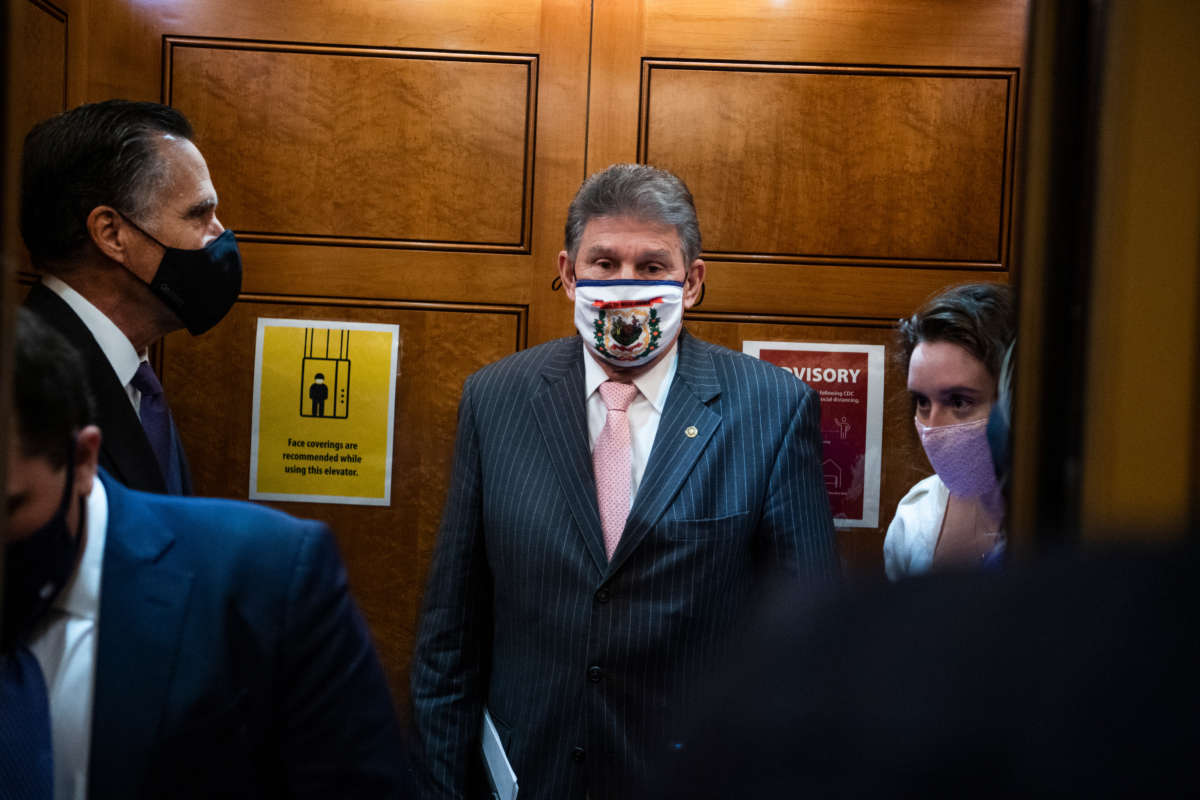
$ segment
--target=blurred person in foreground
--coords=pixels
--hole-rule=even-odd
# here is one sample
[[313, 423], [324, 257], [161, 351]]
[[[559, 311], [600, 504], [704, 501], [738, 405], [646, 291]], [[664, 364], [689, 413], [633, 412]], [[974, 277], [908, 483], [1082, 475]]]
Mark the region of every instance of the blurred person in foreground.
[[[953, 571], [848, 587], [817, 600], [780, 584], [761, 606], [736, 657], [714, 673], [690, 726], [668, 759], [662, 759], [654, 790], [663, 800], [802, 797], [1065, 797], [1192, 796], [1200, 793], [1195, 753], [1200, 734], [1200, 644], [1193, 610], [1200, 606], [1200, 551], [1195, 527], [1175, 547], [1125, 546], [1090, 552], [1062, 552], [1008, 565], [1004, 571]], [[1009, 349], [987, 433], [1002, 487], [1009, 479], [1012, 353]]]
[[14, 417], [9, 422], [3, 613], [0, 647], [0, 796], [7, 798], [268, 798], [413, 797], [390, 693], [364, 623], [351, 597], [333, 538], [325, 526], [247, 503], [163, 496], [128, 490], [97, 466], [103, 431], [94, 425], [86, 376], [80, 357], [63, 338], [31, 312], [21, 308], [15, 325]]
[[900, 358], [915, 411], [914, 422], [923, 448], [936, 473], [914, 485], [899, 503], [884, 542], [884, 570], [892, 581], [938, 568], [978, 565], [997, 558], [1004, 548], [1004, 499], [988, 444], [988, 417], [996, 397], [1002, 361], [1015, 336], [1015, 316], [1011, 290], [1002, 284], [982, 283], [957, 286], [938, 294], [899, 326]]

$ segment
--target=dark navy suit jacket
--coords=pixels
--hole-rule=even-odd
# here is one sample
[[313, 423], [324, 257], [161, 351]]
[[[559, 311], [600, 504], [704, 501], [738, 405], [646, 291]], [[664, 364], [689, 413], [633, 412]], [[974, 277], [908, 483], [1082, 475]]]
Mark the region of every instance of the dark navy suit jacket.
[[684, 335], [680, 337], [678, 364], [639, 491], [611, 563], [607, 560], [599, 521], [585, 409], [583, 347], [579, 337], [557, 340], [513, 355], [474, 374], [465, 384], [460, 409], [453, 475], [425, 600], [412, 676], [414, 711], [434, 796], [470, 795], [483, 706], [490, 708], [517, 775], [523, 800], [638, 797], [650, 764], [671, 747], [673, 723], [689, 703], [689, 688], [723, 653], [753, 592], [767, 571], [791, 572], [801, 585], [836, 571], [832, 520], [822, 478], [818, 396], [809, 387], [775, 366]]
[[131, 492], [101, 470], [109, 514], [103, 563], [88, 794], [94, 800], [137, 798], [408, 797], [410, 780], [390, 693], [363, 620], [348, 592], [345, 571], [327, 527], [247, 503]]
[[[89, 384], [96, 404], [97, 422], [103, 432], [99, 464], [124, 485], [137, 490], [153, 492], [167, 492], [168, 488], [154, 452], [123, 385], [118, 380], [109, 361], [89, 330], [68, 304], [52, 291], [40, 283], [32, 287], [24, 304], [63, 335], [79, 352], [86, 366]], [[176, 494], [191, 494], [192, 488], [188, 463], [176, 429], [172, 422], [172, 452], [178, 464], [182, 484]]]

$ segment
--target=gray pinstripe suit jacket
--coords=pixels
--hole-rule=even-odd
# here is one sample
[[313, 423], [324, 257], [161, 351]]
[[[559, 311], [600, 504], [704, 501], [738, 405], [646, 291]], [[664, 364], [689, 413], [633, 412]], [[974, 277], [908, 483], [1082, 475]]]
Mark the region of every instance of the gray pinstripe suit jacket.
[[414, 713], [434, 796], [467, 796], [477, 763], [482, 707], [489, 706], [520, 782], [522, 799], [635, 798], [649, 765], [667, 752], [674, 713], [688, 702], [687, 686], [722, 655], [754, 587], [767, 569], [785, 569], [803, 580], [835, 571], [833, 528], [820, 466], [819, 399], [809, 387], [776, 367], [684, 334], [680, 337], [678, 365], [638, 494], [611, 563], [606, 559], [597, 507], [585, 412], [583, 350], [579, 337], [556, 340], [509, 356], [468, 378], [460, 405], [453, 476], [428, 584], [412, 674]]

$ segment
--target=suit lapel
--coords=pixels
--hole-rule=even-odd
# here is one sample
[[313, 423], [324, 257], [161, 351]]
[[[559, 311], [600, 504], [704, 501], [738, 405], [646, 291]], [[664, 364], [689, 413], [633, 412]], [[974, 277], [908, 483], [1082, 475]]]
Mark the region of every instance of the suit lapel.
[[192, 573], [170, 567], [165, 558], [175, 539], [159, 517], [139, 503], [138, 498], [101, 471], [108, 500], [108, 520], [102, 576], [89, 777], [90, 797], [126, 796], [133, 776], [144, 775], [160, 728], [192, 584]]
[[532, 398], [532, 406], [551, 464], [563, 490], [568, 505], [598, 571], [602, 573], [608, 568], [595, 492], [595, 482], [589, 447], [584, 389], [585, 385], [582, 346], [577, 338], [564, 339], [542, 372], [543, 382]]
[[[680, 489], [722, 421], [721, 415], [706, 405], [721, 393], [710, 354], [699, 341], [684, 332], [679, 339], [679, 361], [657, 431], [645, 472], [624, 531], [613, 557], [611, 569], [617, 569], [657, 522]], [[695, 436], [687, 435], [693, 427]]]
[[118, 380], [106, 356], [84, 323], [59, 296], [39, 283], [31, 289], [25, 304], [65, 336], [81, 355], [89, 373], [89, 382], [96, 404], [97, 418], [103, 429], [101, 448], [101, 465], [123, 484], [139, 490], [165, 492], [166, 487], [155, 456], [123, 385]]

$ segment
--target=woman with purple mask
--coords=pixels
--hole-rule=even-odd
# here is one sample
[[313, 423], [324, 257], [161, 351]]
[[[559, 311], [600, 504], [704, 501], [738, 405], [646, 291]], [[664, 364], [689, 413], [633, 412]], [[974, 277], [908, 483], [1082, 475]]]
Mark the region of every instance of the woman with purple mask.
[[900, 502], [884, 543], [885, 570], [891, 581], [941, 568], [979, 566], [1003, 549], [1004, 499], [988, 444], [987, 429], [989, 413], [996, 399], [1000, 366], [1015, 334], [1015, 319], [1011, 289], [1000, 284], [967, 284], [944, 291], [899, 325], [900, 359], [915, 409], [915, 425], [923, 447], [936, 474], [917, 483]]

